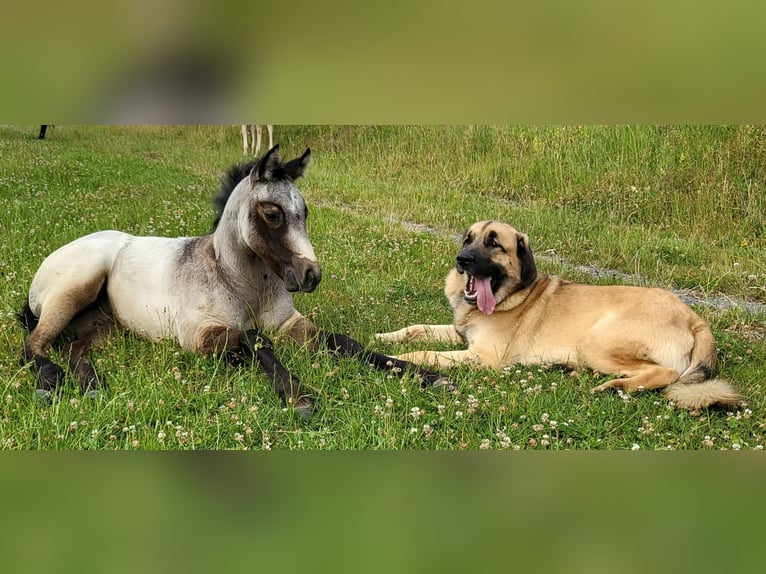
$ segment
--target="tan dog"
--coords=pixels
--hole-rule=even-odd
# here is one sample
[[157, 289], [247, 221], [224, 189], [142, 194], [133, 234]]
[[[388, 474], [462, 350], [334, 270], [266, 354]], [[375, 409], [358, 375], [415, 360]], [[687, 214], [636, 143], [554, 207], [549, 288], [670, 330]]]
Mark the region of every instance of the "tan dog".
[[453, 309], [453, 325], [415, 325], [390, 333], [375, 335], [380, 340], [389, 342], [432, 341], [467, 344], [468, 350], [443, 352], [419, 351], [397, 357], [414, 363], [446, 367], [466, 362], [497, 369], [514, 364], [567, 366], [575, 369], [586, 368], [619, 376], [591, 390], [621, 389], [626, 392], [667, 387], [666, 395], [681, 408], [700, 409], [715, 405], [731, 408], [738, 404], [740, 397], [727, 381], [711, 378], [716, 362], [716, 345], [709, 326], [696, 313], [673, 294], [661, 289], [626, 286], [592, 286], [573, 283], [554, 276], [538, 275], [527, 236], [505, 223], [486, 221], [473, 224], [464, 235], [463, 247], [446, 279], [445, 293]]

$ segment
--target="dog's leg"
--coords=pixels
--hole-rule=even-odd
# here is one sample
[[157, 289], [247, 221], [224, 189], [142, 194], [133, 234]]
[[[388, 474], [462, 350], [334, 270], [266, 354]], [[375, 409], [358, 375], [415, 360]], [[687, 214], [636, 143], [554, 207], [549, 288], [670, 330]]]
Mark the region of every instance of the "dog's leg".
[[386, 333], [379, 333], [375, 335], [376, 339], [384, 342], [395, 343], [408, 341], [425, 342], [429, 341], [432, 342], [458, 344], [464, 343], [456, 331], [453, 325], [432, 325], [418, 324], [406, 327], [397, 331]]
[[462, 350], [458, 351], [419, 351], [402, 354], [395, 357], [396, 359], [420, 365], [425, 365], [438, 368], [451, 368], [463, 364], [469, 364], [475, 366], [483, 366], [490, 367], [494, 365], [485, 364], [477, 353], [467, 350]]
[[678, 380], [680, 374], [673, 369], [650, 363], [643, 363], [630, 368], [619, 369], [618, 374], [625, 375], [625, 378], [616, 378], [606, 382], [591, 389], [591, 392], [600, 392], [609, 389], [618, 389], [624, 392], [632, 392], [660, 388], [665, 387]]

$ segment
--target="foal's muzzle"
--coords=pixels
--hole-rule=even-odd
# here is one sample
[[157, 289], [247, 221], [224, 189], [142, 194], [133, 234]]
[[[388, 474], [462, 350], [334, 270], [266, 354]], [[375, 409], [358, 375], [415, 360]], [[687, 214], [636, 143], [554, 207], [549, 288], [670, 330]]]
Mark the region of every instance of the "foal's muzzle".
[[300, 258], [295, 261], [293, 265], [286, 267], [284, 280], [286, 289], [290, 292], [304, 292], [309, 293], [314, 291], [320, 283], [322, 276], [321, 269], [316, 261]]

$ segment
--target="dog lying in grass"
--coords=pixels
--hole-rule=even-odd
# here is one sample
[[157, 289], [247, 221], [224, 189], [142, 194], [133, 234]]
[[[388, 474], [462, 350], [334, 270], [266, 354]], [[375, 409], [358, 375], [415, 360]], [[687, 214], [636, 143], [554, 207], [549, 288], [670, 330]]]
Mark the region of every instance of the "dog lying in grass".
[[683, 409], [696, 410], [716, 406], [734, 409], [742, 398], [727, 381], [712, 377], [716, 362], [716, 346], [711, 330], [705, 321], [670, 291], [630, 286], [595, 286], [573, 283], [554, 276], [538, 274], [527, 236], [507, 224], [494, 221], [474, 223], [466, 232], [455, 266], [446, 277], [445, 294], [453, 309], [454, 316], [452, 325], [413, 325], [394, 332], [377, 334], [377, 339], [388, 342], [435, 341], [467, 345], [466, 351], [418, 351], [400, 355], [399, 359], [443, 368], [466, 362], [495, 369], [514, 364], [537, 365], [560, 365], [575, 369], [586, 368], [618, 376], [594, 388], [592, 392], [617, 389], [627, 392], [664, 388], [667, 396]]

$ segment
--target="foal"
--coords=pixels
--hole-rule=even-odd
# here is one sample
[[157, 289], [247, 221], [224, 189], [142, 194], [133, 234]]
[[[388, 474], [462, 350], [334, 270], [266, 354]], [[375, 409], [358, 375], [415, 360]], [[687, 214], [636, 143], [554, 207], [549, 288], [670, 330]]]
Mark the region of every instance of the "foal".
[[93, 395], [99, 387], [99, 379], [87, 357], [88, 350], [112, 330], [116, 323], [149, 340], [172, 338], [186, 350], [205, 354], [222, 353], [234, 364], [253, 358], [273, 381], [276, 393], [305, 418], [310, 414], [311, 400], [300, 390], [299, 381], [280, 364], [264, 331], [277, 331], [302, 344], [307, 343], [316, 349], [321, 342], [329, 349], [398, 373], [409, 369], [421, 376], [425, 384], [441, 382], [441, 374], [367, 350], [347, 335], [322, 332], [293, 307], [292, 292], [314, 292], [322, 276], [306, 229], [307, 207], [294, 181], [303, 175], [312, 158], [308, 148], [301, 157], [282, 163], [277, 145], [261, 159], [229, 169], [216, 202], [220, 209], [212, 234], [181, 238], [141, 237], [117, 231], [100, 231], [80, 238], [56, 250], [44, 260], [33, 279], [21, 318], [32, 330], [24, 343], [23, 356], [37, 372], [39, 393], [46, 394], [63, 380], [64, 371], [47, 357], [52, 345], [68, 326], [76, 338], [67, 348], [70, 369], [86, 394]]

